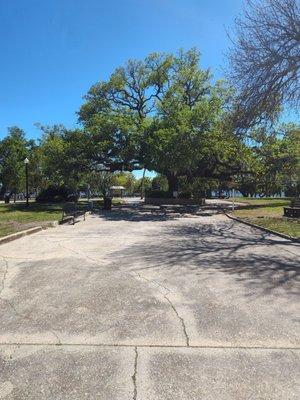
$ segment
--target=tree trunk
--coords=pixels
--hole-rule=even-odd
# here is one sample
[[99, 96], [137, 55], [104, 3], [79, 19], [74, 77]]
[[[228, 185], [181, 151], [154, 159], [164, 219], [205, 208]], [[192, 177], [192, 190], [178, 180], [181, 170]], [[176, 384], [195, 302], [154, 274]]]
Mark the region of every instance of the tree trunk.
[[169, 193], [171, 198], [175, 197], [174, 196], [174, 191], [177, 192], [178, 192], [178, 176], [175, 174], [168, 174], [167, 176]]

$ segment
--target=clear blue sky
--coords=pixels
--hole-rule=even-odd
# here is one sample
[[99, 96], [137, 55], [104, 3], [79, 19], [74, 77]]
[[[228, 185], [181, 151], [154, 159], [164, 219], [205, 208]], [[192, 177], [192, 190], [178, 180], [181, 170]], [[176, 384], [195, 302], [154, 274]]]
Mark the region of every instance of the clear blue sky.
[[222, 75], [221, 67], [224, 63], [224, 53], [229, 45], [224, 28], [231, 26], [235, 17], [242, 10], [243, 0], [54, 0], [0, 0], [0, 48], [1, 52], [0, 75], [0, 138], [6, 134], [6, 127], [16, 125], [24, 129], [28, 137], [37, 138], [40, 133], [34, 125], [35, 121], [44, 124], [64, 123], [67, 127], [75, 127], [77, 122], [75, 113], [82, 103], [82, 97], [93, 83], [107, 78], [114, 68], [123, 64], [128, 58], [141, 58], [154, 51], [173, 52], [180, 48], [188, 49], [195, 46], [202, 52], [202, 67], [210, 66], [217, 77]]
[[141, 58], [154, 51], [174, 52], [181, 48], [187, 49], [196, 46], [202, 54], [202, 68], [210, 67], [216, 78], [223, 77], [222, 67], [226, 64], [225, 53], [229, 45], [226, 29], [232, 27], [235, 17], [240, 14], [244, 5], [244, 0], [0, 0], [0, 139], [6, 135], [7, 127], [16, 125], [25, 130], [28, 137], [37, 139], [41, 133], [33, 124], [37, 122], [49, 125], [61, 123], [70, 128], [75, 127], [77, 123], [76, 112], [82, 103], [82, 98], [92, 84], [100, 80], [105, 80], [115, 68], [121, 65], [130, 58]]

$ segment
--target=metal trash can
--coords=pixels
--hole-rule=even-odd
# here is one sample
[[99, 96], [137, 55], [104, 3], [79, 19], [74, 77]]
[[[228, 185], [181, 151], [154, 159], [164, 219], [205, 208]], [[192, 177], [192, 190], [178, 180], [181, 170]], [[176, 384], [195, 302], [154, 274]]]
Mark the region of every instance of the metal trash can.
[[5, 194], [4, 199], [5, 204], [9, 204], [10, 200], [10, 198], [7, 194], [6, 196]]
[[112, 206], [112, 198], [108, 197], [107, 197], [105, 198], [104, 199], [104, 204], [103, 206], [104, 210], [111, 210]]
[[94, 201], [90, 200], [88, 202], [88, 210], [91, 211], [92, 211], [94, 207], [93, 202]]

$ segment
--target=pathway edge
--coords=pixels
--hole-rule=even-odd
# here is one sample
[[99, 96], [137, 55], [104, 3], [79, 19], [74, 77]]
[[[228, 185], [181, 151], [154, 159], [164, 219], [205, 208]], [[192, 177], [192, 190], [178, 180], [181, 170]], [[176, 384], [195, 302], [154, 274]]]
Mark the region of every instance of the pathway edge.
[[273, 234], [296, 243], [300, 243], [300, 239], [275, 231], [272, 230], [255, 224], [244, 220], [237, 217], [235, 217], [228, 213], [224, 211], [224, 214], [229, 218], [236, 221], [255, 228], [259, 229], [268, 233]]

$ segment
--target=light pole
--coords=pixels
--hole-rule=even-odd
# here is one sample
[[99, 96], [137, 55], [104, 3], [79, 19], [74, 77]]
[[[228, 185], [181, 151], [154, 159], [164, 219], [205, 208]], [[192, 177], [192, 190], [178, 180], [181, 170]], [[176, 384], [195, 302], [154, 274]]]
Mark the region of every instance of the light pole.
[[26, 206], [29, 206], [29, 198], [28, 181], [28, 169], [29, 159], [26, 157], [24, 161], [25, 167], [26, 186]]
[[103, 164], [98, 164], [96, 165], [96, 169], [100, 174], [100, 191], [102, 192], [103, 196], [103, 209], [106, 210], [111, 210], [112, 199], [110, 198], [109, 193], [110, 186], [111, 182], [110, 175], [110, 167], [108, 167]]

